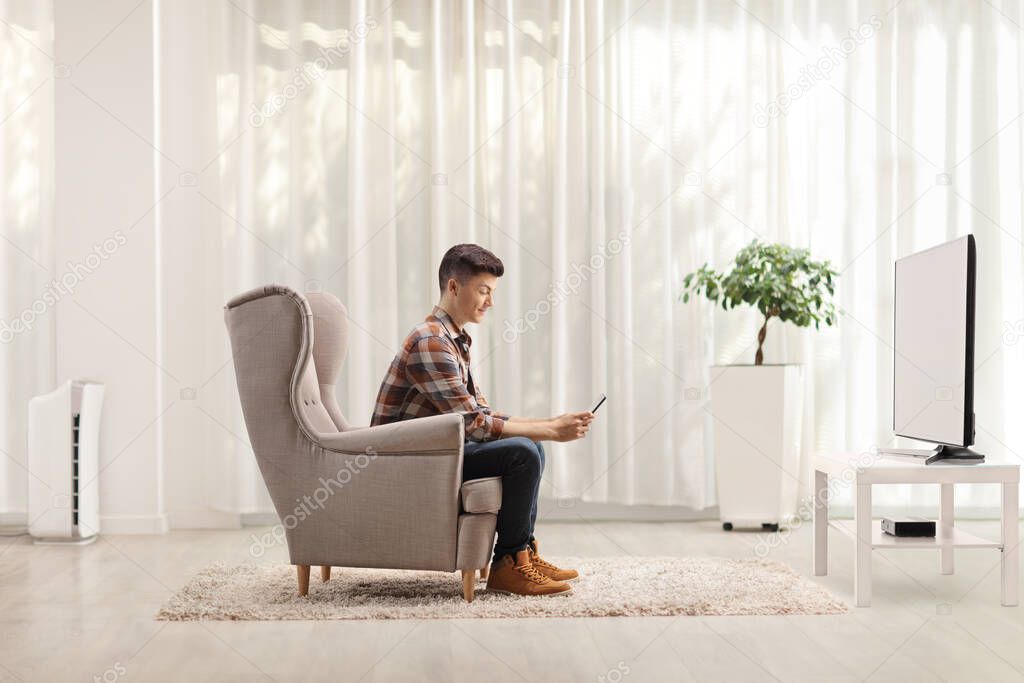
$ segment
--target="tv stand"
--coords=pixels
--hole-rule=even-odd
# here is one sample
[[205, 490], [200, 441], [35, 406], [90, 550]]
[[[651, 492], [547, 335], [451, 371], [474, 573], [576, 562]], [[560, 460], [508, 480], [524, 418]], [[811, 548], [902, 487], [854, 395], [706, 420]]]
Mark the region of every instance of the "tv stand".
[[[894, 460], [881, 458], [865, 461], [864, 454], [824, 454], [814, 458], [813, 517], [813, 572], [815, 576], [828, 575], [828, 528], [834, 527], [853, 536], [855, 549], [853, 557], [854, 601], [858, 607], [869, 607], [872, 595], [871, 572], [872, 555], [878, 550], [913, 549], [931, 548], [939, 551], [939, 569], [942, 574], [954, 574], [954, 552], [985, 548], [1000, 550], [1001, 605], [1018, 605], [1020, 542], [1019, 507], [1020, 465], [981, 464], [965, 466], [951, 463], [943, 466], [923, 467], [920, 462]], [[939, 518], [935, 537], [896, 537], [882, 532], [880, 520], [873, 520], [872, 495], [873, 485], [914, 484], [939, 485]], [[1001, 490], [1001, 507], [1000, 538], [996, 540], [977, 536], [954, 524], [954, 487], [958, 484], [996, 484]], [[830, 498], [845, 488], [852, 489], [854, 506], [854, 521], [828, 519]]]
[[972, 464], [985, 462], [985, 456], [969, 448], [945, 445], [939, 445], [932, 451], [934, 454], [928, 457], [925, 462], [926, 465], [942, 462], [950, 464]]

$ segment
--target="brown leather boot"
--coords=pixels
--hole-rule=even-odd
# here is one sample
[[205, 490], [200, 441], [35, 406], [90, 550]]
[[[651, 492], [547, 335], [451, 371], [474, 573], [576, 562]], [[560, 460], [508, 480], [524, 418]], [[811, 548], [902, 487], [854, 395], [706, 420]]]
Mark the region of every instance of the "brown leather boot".
[[529, 596], [545, 596], [565, 593], [571, 590], [571, 586], [563, 582], [554, 580], [540, 573], [530, 562], [528, 549], [523, 549], [515, 554], [514, 559], [511, 554], [503, 556], [498, 564], [491, 567], [486, 586], [488, 591]]
[[529, 544], [530, 559], [531, 563], [537, 571], [554, 580], [559, 581], [566, 581], [574, 579], [578, 577], [578, 572], [573, 569], [562, 569], [539, 557], [538, 544], [536, 539]]

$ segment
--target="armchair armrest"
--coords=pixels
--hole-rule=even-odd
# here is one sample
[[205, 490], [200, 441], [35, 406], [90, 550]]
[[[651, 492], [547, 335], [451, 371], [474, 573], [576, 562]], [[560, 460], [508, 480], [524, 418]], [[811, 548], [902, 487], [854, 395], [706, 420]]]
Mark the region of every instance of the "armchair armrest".
[[371, 450], [379, 455], [447, 454], [460, 451], [464, 441], [464, 420], [461, 414], [445, 414], [401, 421], [393, 423], [343, 432], [318, 435], [318, 444], [325, 450], [342, 453], [363, 453]]

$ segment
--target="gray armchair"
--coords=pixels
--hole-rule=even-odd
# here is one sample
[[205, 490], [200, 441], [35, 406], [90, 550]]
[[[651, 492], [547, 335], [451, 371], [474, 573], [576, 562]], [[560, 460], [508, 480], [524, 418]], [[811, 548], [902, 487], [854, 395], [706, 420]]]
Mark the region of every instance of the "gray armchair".
[[226, 304], [224, 314], [231, 342], [238, 391], [246, 425], [257, 462], [284, 528], [291, 563], [297, 566], [299, 594], [308, 595], [310, 566], [320, 566], [322, 581], [329, 581], [331, 566], [462, 571], [464, 599], [473, 600], [476, 570], [486, 579], [501, 499], [501, 477], [462, 482], [464, 423], [461, 415], [440, 415], [367, 428], [350, 427], [340, 410], [333, 391], [348, 349], [347, 311], [335, 296], [324, 293], [301, 294], [285, 286], [271, 284], [236, 296]]

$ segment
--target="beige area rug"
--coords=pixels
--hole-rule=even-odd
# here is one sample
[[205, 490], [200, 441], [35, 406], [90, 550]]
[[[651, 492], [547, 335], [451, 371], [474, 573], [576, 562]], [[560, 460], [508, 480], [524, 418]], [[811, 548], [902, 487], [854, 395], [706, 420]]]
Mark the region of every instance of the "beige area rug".
[[160, 620], [322, 620], [644, 616], [691, 615], [765, 615], [834, 614], [847, 612], [847, 606], [820, 586], [779, 563], [761, 559], [650, 557], [552, 558], [557, 565], [577, 568], [581, 574], [570, 593], [548, 597], [526, 597], [487, 593], [484, 581], [478, 579], [476, 596], [472, 604], [463, 601], [460, 573], [352, 568], [335, 568], [329, 583], [320, 582], [318, 568], [313, 567], [308, 598], [299, 597], [294, 567], [287, 565], [211, 565], [192, 578], [155, 616]]

